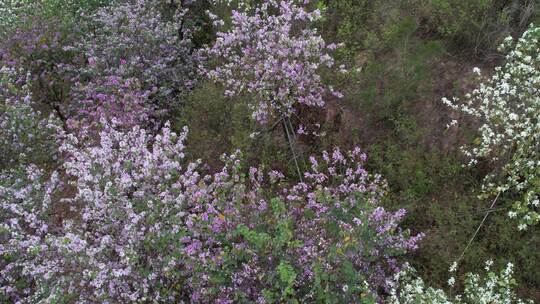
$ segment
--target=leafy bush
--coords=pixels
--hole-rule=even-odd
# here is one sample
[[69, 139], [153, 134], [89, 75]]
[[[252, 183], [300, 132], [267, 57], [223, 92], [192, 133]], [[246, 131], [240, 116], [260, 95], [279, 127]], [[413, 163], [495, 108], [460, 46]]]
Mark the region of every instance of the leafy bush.
[[495, 51], [497, 46], [506, 36], [522, 31], [534, 16], [536, 7], [534, 3], [526, 1], [474, 0], [417, 0], [412, 3], [415, 3], [421, 15], [426, 17], [426, 21], [428, 26], [442, 36], [450, 39], [454, 47], [470, 49], [476, 54], [486, 55]]
[[175, 130], [179, 130], [184, 126], [190, 126], [190, 135], [187, 142], [186, 153], [201, 159], [212, 170], [219, 170], [222, 166], [220, 158], [222, 154], [234, 152], [237, 148], [241, 150], [246, 164], [271, 168], [287, 173], [294, 173], [288, 170], [293, 168], [287, 162], [287, 156], [283, 149], [282, 137], [275, 136], [275, 132], [261, 132], [254, 139], [250, 135], [259, 127], [257, 123], [250, 119], [250, 112], [247, 97], [227, 97], [223, 95], [223, 88], [208, 81], [201, 81], [187, 97], [183, 105], [176, 115], [177, 119], [172, 125]]
[[321, 1], [327, 9], [324, 23], [325, 37], [345, 42], [346, 47], [340, 50], [340, 58], [354, 60], [358, 52], [384, 51], [386, 47], [385, 36], [389, 29], [397, 23], [409, 18], [419, 25], [415, 35], [422, 39], [433, 39], [442, 40], [446, 48], [454, 52], [472, 54], [484, 58], [494, 54], [499, 43], [508, 35], [516, 35], [524, 31], [529, 23], [536, 20], [538, 13], [538, 5], [533, 1], [515, 0], [511, 1], [491, 0], [410, 0], [406, 1], [392, 0], [379, 1], [359, 0], [337, 0], [333, 1]]

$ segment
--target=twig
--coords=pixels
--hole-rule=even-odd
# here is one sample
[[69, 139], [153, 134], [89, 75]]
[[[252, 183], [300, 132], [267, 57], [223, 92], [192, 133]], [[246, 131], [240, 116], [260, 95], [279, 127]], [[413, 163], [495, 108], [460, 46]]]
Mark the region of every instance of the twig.
[[[477, 228], [475, 232], [469, 241], [467, 245], [463, 251], [460, 256], [456, 261], [457, 262], [459, 262], [463, 257], [465, 253], [471, 244], [481, 228], [485, 222], [488, 216], [491, 212], [487, 211], [485, 215], [479, 226]], [[500, 192], [499, 192], [493, 201], [489, 209], [488, 210], [494, 209], [493, 208], [497, 201], [500, 195]]]
[[[288, 124], [289, 122], [290, 129], [293, 135], [294, 143], [295, 141], [295, 146], [298, 147], [297, 142], [297, 135], [296, 131], [295, 131], [290, 118], [289, 116], [288, 120]], [[302, 157], [302, 161], [303, 163], [305, 169], [307, 166], [305, 159], [305, 158]], [[304, 152], [300, 152], [300, 155], [304, 154], [302, 153]]]
[[295, 150], [293, 146], [293, 142], [292, 141], [291, 136], [289, 133], [289, 129], [287, 125], [288, 118], [285, 118], [284, 116], [283, 122], [283, 126], [285, 130], [287, 140], [289, 144], [289, 146], [293, 155], [293, 157], [297, 171], [300, 181], [301, 182], [303, 182], [303, 180], [300, 168], [298, 162]]

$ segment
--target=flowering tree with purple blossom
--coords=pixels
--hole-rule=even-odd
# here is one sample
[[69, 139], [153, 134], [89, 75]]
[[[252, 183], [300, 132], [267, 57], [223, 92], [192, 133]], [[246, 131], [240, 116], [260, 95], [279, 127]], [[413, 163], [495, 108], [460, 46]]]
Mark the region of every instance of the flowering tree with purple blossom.
[[[315, 29], [307, 27], [322, 16], [319, 10], [309, 11], [294, 1], [282, 1], [272, 0], [266, 1], [252, 12], [232, 10], [231, 28], [225, 32], [218, 32], [216, 42], [202, 52], [206, 58], [217, 59], [217, 66], [211, 69], [202, 67], [203, 74], [226, 87], [225, 95], [231, 96], [247, 93], [253, 95], [253, 118], [260, 123], [267, 123], [272, 117], [287, 118], [297, 110], [298, 105], [320, 107], [324, 106], [324, 96], [327, 94], [342, 95], [323, 83], [319, 71], [323, 67], [332, 67], [334, 62], [329, 53], [338, 46], [331, 44], [327, 45]], [[211, 14], [216, 25], [224, 23]]]
[[[192, 297], [193, 301], [231, 303], [239, 301], [270, 303], [289, 301], [312, 302], [324, 301], [361, 302], [370, 298], [375, 301], [382, 290], [389, 290], [393, 274], [400, 271], [402, 265], [399, 256], [417, 247], [422, 234], [412, 236], [407, 232], [399, 229], [398, 225], [405, 215], [405, 211], [389, 212], [379, 205], [386, 192], [385, 182], [378, 176], [371, 175], [363, 167], [366, 157], [358, 148], [343, 155], [338, 148], [330, 154], [324, 152], [321, 160], [311, 157], [312, 168], [305, 175], [305, 182], [293, 184], [286, 183], [279, 172], [251, 168], [248, 176], [238, 185], [249, 185], [241, 200], [218, 200], [203, 214], [202, 219], [211, 224], [202, 226], [210, 237], [192, 247], [190, 252], [193, 257], [192, 266], [194, 272], [206, 274], [194, 278], [198, 287]], [[241, 163], [237, 158], [229, 159], [230, 169], [216, 175], [222, 184], [230, 184], [243, 179], [240, 173]], [[366, 298], [359, 298], [358, 293], [364, 293]]]
[[[182, 271], [176, 271], [180, 265], [183, 248], [180, 238], [187, 233], [184, 221], [191, 216], [189, 210], [197, 207], [191, 199], [199, 192], [199, 174], [195, 172], [196, 162], [182, 166], [185, 133], [176, 136], [166, 125], [161, 134], [155, 137], [138, 128], [126, 133], [118, 131], [106, 122], [99, 143], [84, 148], [75, 136], [69, 134], [61, 148], [67, 159], [60, 171], [67, 176], [58, 182], [59, 173], [54, 173], [50, 182], [41, 171], [31, 168], [27, 182], [11, 173], [5, 176], [0, 203], [3, 227], [0, 255], [7, 265], [2, 270], [2, 295], [8, 299], [39, 299], [45, 303], [69, 301], [84, 302], [135, 302], [153, 301], [166, 302], [172, 299], [181, 299], [185, 289], [176, 285], [183, 281]], [[26, 288], [18, 288], [20, 280], [27, 282]], [[61, 209], [63, 214], [54, 215]]]
[[78, 64], [66, 66], [66, 71], [73, 73], [75, 84], [70, 95], [76, 100], [71, 125], [79, 126], [99, 123], [100, 117], [105, 113], [109, 120], [114, 117], [119, 123], [129, 127], [136, 125], [148, 126], [152, 120], [163, 119], [179, 104], [183, 95], [190, 89], [194, 82], [194, 60], [190, 38], [190, 32], [184, 25], [184, 7], [174, 8], [174, 14], [169, 18], [161, 14], [161, 1], [136, 1], [122, 2], [101, 8], [91, 16], [85, 25], [86, 29], [82, 40], [64, 48], [78, 53]]
[[[330, 68], [335, 64], [329, 53], [338, 47], [334, 44], [326, 44], [323, 38], [310, 25], [322, 16], [319, 10], [309, 11], [296, 1], [290, 0], [284, 1], [270, 0], [252, 9], [246, 8], [242, 11], [232, 10], [231, 27], [227, 32], [218, 32], [215, 43], [201, 52], [203, 57], [217, 60], [216, 66], [210, 69], [201, 66], [202, 73], [210, 79], [224, 86], [226, 96], [233, 96], [247, 93], [252, 96], [252, 118], [262, 124], [268, 124], [272, 118], [278, 119], [271, 128], [279, 124], [283, 126], [285, 138], [289, 144], [300, 181], [302, 176], [296, 151], [296, 133], [306, 133], [306, 128], [300, 123], [297, 131], [291, 122], [291, 116], [297, 113], [300, 106], [311, 107], [323, 107], [325, 95], [332, 94], [337, 97], [341, 97], [341, 93], [334, 91], [332, 87], [324, 84], [319, 73], [323, 67]], [[215, 25], [224, 25], [223, 21], [216, 16], [210, 13]], [[307, 4], [309, 0], [302, 3]]]
[[205, 177], [200, 173], [199, 164], [184, 161], [185, 132], [177, 135], [166, 124], [160, 135], [154, 136], [137, 127], [127, 133], [104, 121], [98, 142], [81, 144], [77, 137], [68, 134], [60, 149], [66, 159], [58, 173], [48, 174], [32, 166], [22, 170], [4, 173], [0, 199], [2, 222], [0, 254], [2, 258], [2, 295], [9, 300], [37, 300], [47, 303], [62, 301], [89, 302], [166, 302], [183, 300], [197, 302], [274, 301], [321, 299], [328, 296], [356, 301], [359, 290], [376, 294], [379, 288], [385, 288], [394, 273], [400, 269], [400, 255], [416, 248], [420, 235], [412, 237], [397, 227], [405, 211], [387, 212], [379, 205], [385, 190], [384, 181], [362, 169], [365, 156], [357, 149], [345, 156], [337, 149], [330, 155], [324, 154], [320, 165], [312, 157], [312, 169], [305, 174], [306, 181], [292, 185], [285, 182], [283, 175], [278, 172], [252, 168], [244, 175], [240, 153], [225, 157], [226, 164], [221, 171]]

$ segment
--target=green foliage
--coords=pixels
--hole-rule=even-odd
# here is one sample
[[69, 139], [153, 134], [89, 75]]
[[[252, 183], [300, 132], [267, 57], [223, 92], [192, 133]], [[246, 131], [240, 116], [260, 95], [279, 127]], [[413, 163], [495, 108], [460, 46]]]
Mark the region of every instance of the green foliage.
[[[222, 154], [233, 152], [237, 149], [241, 150], [248, 164], [256, 165], [261, 164], [266, 167], [279, 169], [284, 172], [295, 172], [293, 167], [289, 161], [290, 159], [285, 141], [280, 132], [279, 125], [272, 130], [262, 129], [250, 119], [251, 112], [248, 106], [248, 97], [225, 97], [223, 89], [208, 82], [203, 82], [188, 96], [183, 107], [177, 115], [178, 119], [174, 125], [177, 129], [187, 125], [190, 129], [187, 152], [206, 161], [214, 169], [221, 167], [219, 159]], [[230, 100], [236, 98], [238, 101]]]
[[[478, 200], [475, 195], [465, 191], [458, 191], [458, 180], [440, 187], [440, 195], [431, 195], [435, 199], [431, 201], [426, 199], [425, 205], [418, 205], [410, 211], [408, 225], [428, 231], [427, 237], [418, 253], [411, 262], [428, 282], [435, 286], [444, 287], [446, 282], [446, 271], [450, 262], [458, 258], [480, 223], [490, 202]], [[538, 228], [532, 228], [527, 234], [519, 232], [516, 227], [509, 225], [505, 212], [506, 208], [496, 207], [494, 212], [490, 213], [489, 217], [471, 245], [467, 250], [461, 263], [463, 272], [477, 271], [479, 265], [488, 258], [503, 258], [514, 263], [517, 269], [538, 269], [540, 265], [540, 253], [534, 249], [540, 246], [540, 240]], [[520, 290], [523, 295], [531, 295], [531, 291], [540, 283], [540, 275], [534, 271], [518, 271], [515, 275], [516, 280], [520, 283]]]
[[413, 0], [414, 5], [418, 7], [419, 13], [426, 18], [426, 24], [429, 30], [435, 31], [439, 35], [449, 39], [455, 49], [460, 48], [472, 49], [475, 54], [493, 52], [500, 42], [507, 36], [523, 30], [533, 17], [536, 9], [534, 1], [528, 1], [516, 0], [512, 1], [492, 0]]
[[278, 267], [278, 271], [280, 283], [282, 291], [281, 296], [283, 300], [290, 296], [294, 296], [294, 284], [296, 277], [296, 273], [294, 269], [291, 264], [286, 261], [281, 261]]
[[[405, 208], [410, 212], [405, 225], [416, 231], [427, 231], [427, 237], [418, 253], [413, 256], [412, 263], [427, 280], [440, 287], [445, 286], [448, 262], [459, 256], [483, 217], [482, 211], [488, 208], [490, 200], [478, 200], [477, 195], [485, 171], [462, 168], [461, 154], [448, 143], [464, 141], [472, 132], [466, 129], [457, 134], [445, 131], [448, 113], [438, 101], [445, 92], [461, 92], [470, 85], [471, 79], [455, 61], [466, 61], [465, 69], [470, 70], [471, 62], [479, 60], [471, 55], [476, 52], [480, 55], [491, 54], [505, 33], [520, 32], [535, 15], [534, 1], [486, 1], [482, 0], [370, 1], [338, 0], [324, 2], [327, 9], [325, 22], [321, 26], [327, 38], [346, 43], [337, 59], [351, 67], [352, 72], [338, 79], [337, 86], [345, 95], [339, 114], [339, 122], [327, 121], [326, 129], [334, 130], [317, 143], [324, 148], [333, 145], [359, 145], [367, 148], [372, 170], [382, 173], [389, 181], [392, 206]], [[475, 271], [483, 261], [503, 253], [505, 258], [515, 263], [517, 269], [535, 269], [540, 267], [537, 253], [530, 248], [540, 246], [534, 232], [524, 235], [508, 225], [503, 209], [491, 213], [483, 229], [464, 256], [463, 271]], [[540, 278], [535, 272], [517, 272], [515, 276], [525, 294], [539, 284]], [[456, 57], [448, 56], [448, 52], [460, 55]]]
[[[273, 273], [259, 274], [266, 277], [268, 286], [263, 293], [266, 299], [270, 303], [286, 302], [299, 303], [295, 298], [295, 283], [297, 275], [296, 269], [285, 259], [287, 250], [301, 247], [302, 243], [297, 240], [293, 240], [293, 228], [292, 221], [285, 217], [286, 211], [284, 203], [279, 198], [275, 198], [270, 201], [270, 209], [272, 212], [268, 218], [263, 219], [268, 223], [256, 229], [250, 229], [246, 226], [241, 224], [237, 228], [237, 233], [245, 239], [262, 256], [269, 254], [278, 259], [278, 263]], [[235, 254], [232, 258], [248, 256], [243, 254]], [[234, 265], [241, 261], [240, 258]]]
[[346, 47], [338, 50], [338, 58], [354, 60], [359, 51], [365, 50], [376, 51], [384, 48], [384, 33], [392, 24], [400, 19], [400, 6], [399, 1], [392, 0], [388, 1], [352, 0], [341, 0], [337, 1], [322, 1], [326, 10], [326, 17], [322, 26], [324, 31], [329, 39], [344, 42]]
[[477, 55], [487, 55], [494, 52], [499, 43], [509, 34], [515, 34], [524, 30], [528, 24], [537, 17], [537, 5], [535, 1], [517, 0], [510, 1], [496, 0], [396, 0], [375, 1], [365, 0], [349, 0], [321, 1], [328, 10], [326, 22], [323, 26], [329, 37], [334, 37], [339, 41], [344, 41], [347, 47], [342, 51], [342, 55], [351, 59], [360, 51], [376, 51], [383, 50], [385, 46], [385, 36], [394, 25], [409, 18], [419, 25], [415, 32], [416, 37], [432, 39], [444, 39], [446, 48], [459, 52], [466, 50]]
[[77, 22], [86, 15], [90, 14], [94, 10], [101, 6], [112, 3], [116, 0], [44, 0], [40, 1], [28, 0], [0, 0], [0, 37], [14, 29], [19, 27], [25, 23], [28, 18], [37, 17], [47, 20], [59, 20], [65, 29], [73, 30], [73, 24]]

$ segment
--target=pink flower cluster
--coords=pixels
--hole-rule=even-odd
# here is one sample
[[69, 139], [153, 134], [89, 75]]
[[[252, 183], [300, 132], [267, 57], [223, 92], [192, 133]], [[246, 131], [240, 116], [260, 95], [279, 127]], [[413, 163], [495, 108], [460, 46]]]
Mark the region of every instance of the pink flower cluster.
[[106, 113], [110, 120], [113, 116], [119, 123], [128, 127], [139, 125], [149, 127], [152, 119], [164, 119], [169, 112], [181, 103], [183, 96], [192, 86], [194, 77], [194, 64], [189, 30], [183, 26], [184, 11], [177, 10], [169, 20], [162, 14], [159, 1], [146, 1], [136, 0], [103, 7], [94, 14], [86, 26], [95, 29], [82, 34], [84, 39], [64, 48], [75, 52], [79, 57], [77, 63], [66, 67], [66, 71], [74, 75], [71, 95], [75, 103], [71, 124], [76, 126], [98, 124], [102, 114]]
[[[290, 0], [270, 0], [255, 8], [253, 14], [241, 11], [232, 11], [232, 28], [226, 32], [219, 32], [213, 45], [202, 52], [205, 57], [218, 60], [218, 65], [212, 69], [202, 68], [203, 74], [226, 87], [226, 95], [230, 96], [248, 93], [252, 95], [253, 118], [260, 123], [266, 123], [272, 115], [280, 117], [291, 115], [298, 104], [309, 106], [323, 107], [325, 94], [333, 94], [341, 98], [340, 93], [323, 84], [319, 72], [322, 67], [331, 67], [335, 64], [329, 53], [338, 46], [331, 44], [327, 45], [316, 30], [307, 26], [321, 17], [320, 11], [316, 10], [309, 12], [303, 7]], [[218, 17], [211, 15], [214, 19]]]

